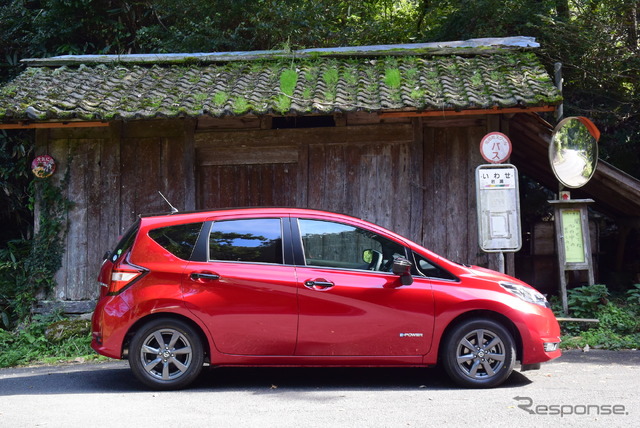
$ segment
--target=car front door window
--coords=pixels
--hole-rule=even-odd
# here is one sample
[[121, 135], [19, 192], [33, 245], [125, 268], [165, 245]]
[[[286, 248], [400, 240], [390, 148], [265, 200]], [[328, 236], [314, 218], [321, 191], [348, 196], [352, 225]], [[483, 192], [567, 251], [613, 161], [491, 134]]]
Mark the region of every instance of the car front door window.
[[406, 252], [404, 247], [388, 239], [370, 231], [345, 224], [307, 219], [299, 219], [299, 226], [304, 250], [305, 262], [306, 266], [314, 266], [347, 269], [355, 269], [385, 272], [390, 272], [394, 259], [400, 257], [406, 257]]

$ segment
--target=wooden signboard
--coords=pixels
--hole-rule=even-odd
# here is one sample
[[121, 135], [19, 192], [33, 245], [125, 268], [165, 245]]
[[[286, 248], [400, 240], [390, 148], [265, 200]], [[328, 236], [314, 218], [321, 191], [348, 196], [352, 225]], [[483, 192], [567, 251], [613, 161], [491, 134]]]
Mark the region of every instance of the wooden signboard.
[[549, 201], [554, 207], [556, 235], [556, 244], [558, 249], [560, 281], [560, 286], [564, 313], [568, 314], [566, 272], [583, 270], [588, 272], [589, 285], [594, 283], [594, 273], [591, 246], [589, 234], [588, 214], [587, 205], [595, 201], [589, 199]]

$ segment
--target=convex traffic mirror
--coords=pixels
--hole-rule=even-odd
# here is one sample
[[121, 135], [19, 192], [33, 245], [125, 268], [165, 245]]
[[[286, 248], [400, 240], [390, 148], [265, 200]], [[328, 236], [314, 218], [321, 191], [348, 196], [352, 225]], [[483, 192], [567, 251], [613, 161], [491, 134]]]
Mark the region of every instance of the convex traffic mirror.
[[552, 169], [557, 179], [565, 186], [569, 188], [578, 188], [586, 184], [594, 174], [597, 165], [598, 153], [597, 142], [600, 136], [600, 132], [590, 120], [584, 117], [571, 117], [563, 120], [557, 125], [553, 133], [549, 151], [549, 158]]

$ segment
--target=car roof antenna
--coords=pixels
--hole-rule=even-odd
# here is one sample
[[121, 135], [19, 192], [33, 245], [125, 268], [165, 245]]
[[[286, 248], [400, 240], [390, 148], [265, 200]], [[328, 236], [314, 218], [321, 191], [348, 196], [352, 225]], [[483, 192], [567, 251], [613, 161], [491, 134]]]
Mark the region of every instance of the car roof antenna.
[[169, 206], [171, 209], [171, 214], [178, 213], [178, 209], [173, 206], [163, 194], [159, 191], [158, 192], [160, 195], [165, 201]]

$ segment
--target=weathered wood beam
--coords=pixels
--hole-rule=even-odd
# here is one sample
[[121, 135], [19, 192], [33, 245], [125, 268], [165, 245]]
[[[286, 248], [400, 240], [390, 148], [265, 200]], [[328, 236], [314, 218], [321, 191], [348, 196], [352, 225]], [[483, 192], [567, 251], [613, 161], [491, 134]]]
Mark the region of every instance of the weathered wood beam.
[[0, 129], [39, 129], [62, 128], [77, 128], [100, 127], [108, 127], [110, 123], [106, 122], [85, 122], [79, 121], [77, 122], [46, 122], [32, 123], [28, 122], [14, 123], [0, 124]]
[[421, 112], [417, 111], [402, 111], [384, 112], [378, 113], [378, 117], [385, 118], [414, 117], [439, 117], [464, 116], [475, 115], [498, 114], [528, 113], [535, 112], [555, 112], [556, 106], [551, 105], [549, 106], [545, 106], [521, 108], [517, 107], [513, 108], [500, 108], [496, 107], [489, 109], [474, 109], [458, 111], [452, 110], [425, 111]]

